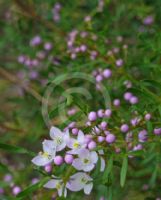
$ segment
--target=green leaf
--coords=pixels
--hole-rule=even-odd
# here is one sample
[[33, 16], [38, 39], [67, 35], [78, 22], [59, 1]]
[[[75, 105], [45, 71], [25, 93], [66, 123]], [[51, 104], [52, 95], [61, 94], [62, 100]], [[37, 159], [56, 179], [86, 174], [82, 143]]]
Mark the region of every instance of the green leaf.
[[27, 196], [38, 189], [42, 187], [50, 178], [48, 177], [46, 177], [39, 182], [35, 184], [31, 185], [17, 195], [17, 197], [23, 197]]
[[155, 169], [153, 171], [151, 178], [149, 182], [149, 185], [152, 187], [154, 187], [156, 182], [158, 172], [158, 168], [156, 166]]
[[6, 151], [8, 151], [12, 153], [27, 154], [31, 155], [32, 156], [36, 155], [34, 154], [36, 153], [27, 150], [27, 149], [20, 147], [6, 144], [2, 143], [0, 143], [0, 149], [2, 149]]
[[153, 126], [151, 121], [147, 121], [146, 123], [148, 132], [150, 135], [153, 131]]
[[109, 176], [113, 168], [113, 156], [111, 156], [108, 162], [107, 167], [103, 175], [103, 183], [107, 183], [108, 181]]
[[21, 198], [14, 197], [6, 196], [0, 196], [0, 200], [21, 200]]
[[0, 164], [0, 171], [7, 172], [9, 172], [10, 171], [7, 166], [1, 163]]
[[128, 158], [126, 155], [123, 159], [123, 161], [120, 175], [120, 183], [121, 187], [124, 187], [125, 182], [126, 178], [127, 171], [128, 167]]

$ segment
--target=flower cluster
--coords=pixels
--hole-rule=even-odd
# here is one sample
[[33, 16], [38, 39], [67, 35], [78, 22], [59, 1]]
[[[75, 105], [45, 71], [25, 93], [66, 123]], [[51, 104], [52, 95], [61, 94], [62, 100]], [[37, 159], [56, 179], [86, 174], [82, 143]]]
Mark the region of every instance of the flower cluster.
[[[53, 163], [58, 166], [62, 165], [64, 162], [69, 165], [73, 166], [74, 169], [79, 171], [73, 175], [70, 175], [70, 177], [64, 178], [60, 178], [53, 175], [50, 181], [45, 184], [44, 187], [49, 188], [57, 188], [59, 196], [67, 196], [67, 188], [71, 191], [77, 191], [84, 190], [85, 194], [89, 194], [91, 191], [93, 186], [92, 179], [87, 173], [93, 170], [98, 160], [98, 153], [89, 147], [93, 145], [89, 143], [89, 139], [80, 129], [76, 137], [77, 138], [72, 137], [69, 133], [69, 129], [63, 132], [56, 127], [52, 127], [50, 131], [50, 136], [52, 140], [44, 140], [42, 144], [43, 144], [43, 152], [41, 152], [35, 157], [32, 160], [33, 163], [38, 166], [45, 166], [46, 170], [51, 163]], [[102, 157], [101, 166], [101, 171], [104, 170], [105, 163]], [[61, 157], [60, 152], [64, 150], [65, 155]], [[102, 151], [99, 152], [102, 154]]]
[[[142, 117], [137, 116], [137, 112], [135, 117], [131, 119], [130, 123], [123, 123], [119, 125], [121, 126], [115, 129], [111, 127], [112, 109], [107, 109], [105, 110], [101, 109], [96, 112], [92, 110], [88, 115], [88, 119], [86, 122], [86, 126], [91, 128], [90, 134], [86, 134], [77, 126], [75, 122], [71, 122], [63, 131], [53, 126], [50, 130], [50, 140], [44, 140], [42, 144], [44, 150], [31, 160], [35, 165], [44, 167], [45, 171], [52, 172], [52, 164], [56, 166], [60, 166], [65, 163], [68, 167], [69, 164], [72, 170], [69, 170], [69, 175], [67, 172], [67, 176], [56, 176], [55, 174], [51, 174], [51, 179], [43, 186], [46, 188], [53, 188], [57, 189], [59, 196], [67, 196], [67, 189], [74, 192], [84, 190], [85, 194], [90, 194], [93, 187], [93, 179], [89, 173], [95, 168], [98, 161], [100, 158], [100, 170], [102, 173], [105, 169], [106, 164], [105, 161], [105, 150], [110, 147], [114, 150], [116, 154], [120, 153], [122, 146], [119, 147], [120, 141], [120, 135], [123, 134], [124, 136], [122, 142], [127, 145], [127, 150], [130, 152], [141, 150], [144, 148], [142, 144], [146, 142], [149, 136], [148, 132], [145, 127], [146, 122], [150, 121], [152, 117], [150, 113], [147, 113]], [[155, 135], [161, 135], [161, 128], [155, 128], [153, 131]], [[138, 140], [134, 139], [136, 132], [134, 127], [138, 126], [139, 130], [137, 133], [137, 139]], [[129, 154], [129, 159], [134, 157]], [[99, 119], [104, 120], [99, 123]], [[116, 146], [117, 141], [118, 139], [118, 143]]]

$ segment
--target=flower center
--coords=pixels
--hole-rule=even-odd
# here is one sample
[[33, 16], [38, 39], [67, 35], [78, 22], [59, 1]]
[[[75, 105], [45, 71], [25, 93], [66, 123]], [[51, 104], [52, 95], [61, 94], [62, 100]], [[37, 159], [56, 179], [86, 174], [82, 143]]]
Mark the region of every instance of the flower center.
[[45, 152], [41, 154], [43, 155], [42, 156], [49, 159], [49, 161], [52, 157], [49, 153]]
[[80, 147], [80, 144], [77, 142], [76, 141], [73, 145], [74, 148], [76, 149]]
[[56, 189], [60, 190], [59, 189], [61, 188], [61, 184], [59, 183], [56, 184]]
[[89, 160], [85, 158], [84, 161], [83, 159], [84, 164], [88, 164], [89, 162]]
[[61, 137], [56, 137], [55, 140], [58, 145], [60, 145], [62, 142], [63, 141]]
[[49, 154], [47, 152], [43, 152], [45, 153], [42, 153], [42, 156], [46, 158], [48, 158]]
[[81, 179], [81, 183], [87, 183], [87, 181], [84, 177]]

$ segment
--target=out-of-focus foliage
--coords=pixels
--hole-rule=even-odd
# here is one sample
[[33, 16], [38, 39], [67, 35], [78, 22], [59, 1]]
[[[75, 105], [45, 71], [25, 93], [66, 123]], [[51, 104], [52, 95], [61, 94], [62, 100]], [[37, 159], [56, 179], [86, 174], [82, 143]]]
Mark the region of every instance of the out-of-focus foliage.
[[[131, 119], [129, 113], [135, 109], [141, 115], [147, 112], [153, 113], [153, 121], [145, 124], [151, 138], [145, 145], [145, 150], [138, 151], [134, 159], [127, 161], [126, 147], [122, 146], [123, 152], [114, 157], [112, 150], [106, 155], [107, 166], [106, 173], [100, 173], [97, 169], [93, 172], [94, 182], [94, 188], [90, 196], [85, 196], [82, 192], [70, 193], [67, 199], [79, 200], [84, 199], [98, 200], [103, 196], [108, 199], [121, 200], [154, 200], [161, 195], [161, 138], [153, 135], [152, 131], [155, 126], [161, 126], [161, 29], [161, 0], [155, 0], [101, 0], [90, 0], [70, 1], [62, 0], [58, 2], [54, 0], [1, 0], [0, 5], [0, 24], [1, 28], [0, 51], [0, 139], [0, 199], [4, 200], [13, 199], [36, 199], [49, 200], [56, 190], [47, 190], [42, 187], [46, 180], [44, 177], [47, 173], [41, 169], [34, 167], [31, 162], [34, 153], [40, 150], [41, 141], [48, 137], [48, 128], [42, 113], [42, 101], [48, 86], [55, 80], [59, 81], [60, 75], [64, 74], [71, 75], [78, 72], [89, 75], [96, 69], [110, 67], [113, 72], [112, 81], [104, 83], [111, 99], [120, 98], [122, 101], [122, 96], [126, 89], [122, 84], [127, 80], [132, 81], [133, 87], [128, 90], [139, 98], [139, 104], [129, 107], [126, 102], [122, 103], [113, 123], [113, 127], [121, 125], [122, 119], [126, 121]], [[95, 83], [82, 79], [75, 76], [57, 86], [51, 95], [48, 107], [49, 118], [53, 124], [63, 128], [67, 125], [68, 121], [84, 121], [88, 112], [104, 107], [104, 102], [102, 93], [95, 89]], [[71, 53], [68, 42], [70, 33], [74, 30], [78, 31], [75, 41], [75, 46], [86, 45], [89, 49], [85, 52]], [[61, 95], [69, 88], [82, 86], [90, 92], [91, 98], [87, 98], [81, 94], [71, 95]], [[61, 119], [60, 104], [62, 108], [65, 102], [66, 111], [74, 106], [79, 111], [72, 117], [68, 117], [67, 122]], [[31, 46], [31, 40], [36, 36], [40, 36], [43, 41], [39, 46]], [[19, 197], [14, 197], [13, 189], [17, 184], [23, 191]], [[115, 68], [115, 61], [120, 58], [124, 59], [124, 66], [120, 68]], [[145, 25], [144, 21], [147, 16], [151, 16], [155, 22], [149, 25]], [[67, 173], [64, 165], [53, 170], [61, 173]], [[18, 59], [23, 55], [29, 61], [25, 64], [21, 64]], [[115, 48], [119, 48], [119, 52], [110, 57], [107, 54]], [[52, 46], [51, 50], [44, 50], [44, 45], [49, 42]], [[57, 3], [62, 6], [57, 12], [52, 10]], [[4, 179], [8, 173], [13, 179], [8, 182]], [[31, 186], [37, 178], [42, 181]], [[100, 183], [99, 177], [107, 178]], [[67, 97], [60, 100], [60, 95]], [[120, 35], [124, 41], [119, 42]], [[87, 20], [89, 15], [92, 20]], [[38, 64], [33, 64], [35, 59]], [[104, 2], [102, 8], [100, 2]], [[86, 133], [90, 132], [87, 127]]]

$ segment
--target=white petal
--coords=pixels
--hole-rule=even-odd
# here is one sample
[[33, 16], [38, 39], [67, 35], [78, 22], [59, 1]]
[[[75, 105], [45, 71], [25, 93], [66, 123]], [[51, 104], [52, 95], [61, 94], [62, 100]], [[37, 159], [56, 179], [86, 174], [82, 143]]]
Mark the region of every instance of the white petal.
[[78, 170], [84, 169], [83, 168], [83, 164], [81, 160], [82, 159], [77, 158], [76, 160], [75, 158], [72, 164], [72, 166], [76, 168]]
[[88, 165], [84, 165], [83, 168], [84, 171], [87, 172], [91, 171], [95, 166], [94, 164], [90, 164]]
[[56, 188], [56, 184], [60, 181], [52, 179], [48, 181], [44, 186], [46, 188]]
[[43, 151], [49, 153], [51, 155], [55, 156], [56, 148], [56, 147], [53, 141], [51, 140], [44, 140], [43, 143]]
[[61, 130], [53, 126], [52, 126], [50, 130], [50, 136], [53, 140], [55, 137], [56, 136], [58, 136], [62, 135], [62, 134]]
[[79, 149], [78, 152], [80, 158], [88, 158], [90, 154], [89, 150], [84, 148], [83, 149]]
[[66, 146], [66, 142], [64, 141], [59, 145], [57, 145], [56, 150], [56, 151], [60, 151], [64, 149]]
[[79, 172], [71, 176], [70, 177], [69, 181], [68, 181], [66, 186], [69, 190], [74, 191], [79, 191], [84, 188], [85, 184], [81, 182], [81, 179], [85, 177], [86, 175], [86, 174], [82, 172]]
[[90, 153], [90, 156], [92, 163], [96, 163], [98, 160], [98, 156], [96, 152], [94, 151]]
[[73, 145], [76, 141], [77, 143], [77, 140], [72, 138], [70, 138], [67, 142], [67, 146], [72, 149], [73, 149]]
[[101, 166], [100, 171], [103, 172], [105, 168], [105, 161], [101, 156]]
[[63, 188], [62, 186], [59, 190], [58, 188], [58, 195], [61, 196], [62, 196], [63, 192]]
[[49, 160], [48, 158], [41, 155], [39, 155], [35, 157], [31, 160], [35, 165], [40, 166], [44, 166], [50, 163], [52, 160]]
[[84, 188], [84, 190], [85, 194], [89, 195], [90, 194], [93, 187], [93, 183], [89, 183], [91, 184], [86, 184]]
[[67, 144], [67, 140], [68, 141], [70, 137], [69, 132], [69, 130], [67, 130], [64, 134], [64, 140]]
[[80, 130], [79, 129], [78, 136], [77, 138], [79, 143], [84, 143], [85, 137], [84, 138], [84, 133]]
[[84, 188], [84, 184], [80, 184], [80, 183], [74, 181], [70, 181], [69, 183], [68, 181], [66, 186], [70, 191], [74, 191], [74, 192], [82, 190]]
[[102, 150], [100, 150], [98, 151], [100, 155], [104, 155], [104, 151]]
[[67, 195], [67, 189], [65, 187], [64, 192], [64, 197], [68, 196]]
[[79, 149], [74, 149], [66, 152], [69, 154], [77, 155], [79, 153]]

